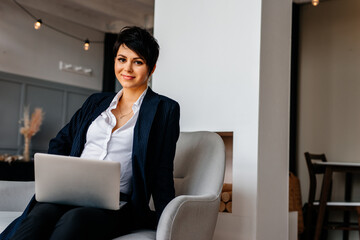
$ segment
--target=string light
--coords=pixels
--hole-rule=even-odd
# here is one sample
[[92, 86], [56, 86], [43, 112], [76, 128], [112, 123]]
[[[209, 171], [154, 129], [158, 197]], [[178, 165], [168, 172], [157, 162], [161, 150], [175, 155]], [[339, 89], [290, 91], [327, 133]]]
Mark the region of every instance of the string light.
[[36, 30], [37, 30], [41, 28], [42, 24], [42, 20], [40, 19], [39, 19], [35, 22], [34, 27]]
[[[81, 38], [71, 34], [59, 29], [52, 26], [46, 23], [43, 23], [41, 19], [36, 17], [24, 7], [19, 3], [15, 0], [13, 0], [14, 3], [36, 21], [34, 25], [34, 27], [36, 30], [40, 29], [42, 25], [43, 25], [57, 32], [72, 38], [82, 42], [84, 43], [84, 45], [83, 47], [85, 51], [88, 51], [90, 47], [90, 41], [89, 39], [83, 40], [85, 38]], [[103, 43], [103, 41], [91, 41], [91, 43]]]
[[312, 0], [312, 4], [313, 6], [317, 6], [319, 4], [319, 0]]
[[90, 42], [87, 38], [84, 43], [84, 50], [87, 51], [89, 50], [90, 46]]

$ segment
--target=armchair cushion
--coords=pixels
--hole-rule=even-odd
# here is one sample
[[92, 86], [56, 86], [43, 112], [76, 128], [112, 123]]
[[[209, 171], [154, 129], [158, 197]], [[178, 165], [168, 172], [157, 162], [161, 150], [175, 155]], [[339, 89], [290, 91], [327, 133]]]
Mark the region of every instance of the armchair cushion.
[[0, 233], [14, 220], [22, 214], [22, 212], [8, 211], [0, 211]]
[[156, 239], [156, 231], [152, 230], [137, 230], [139, 231], [135, 231], [130, 234], [125, 235], [114, 239], [112, 240], [141, 240], [152, 240]]

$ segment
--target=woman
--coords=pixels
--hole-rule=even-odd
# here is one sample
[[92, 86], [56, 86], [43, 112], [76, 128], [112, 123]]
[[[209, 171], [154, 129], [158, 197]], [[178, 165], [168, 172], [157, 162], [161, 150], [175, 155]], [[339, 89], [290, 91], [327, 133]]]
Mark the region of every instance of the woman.
[[[155, 93], [147, 86], [149, 78], [155, 69], [159, 51], [159, 47], [155, 39], [145, 30], [138, 27], [126, 27], [120, 33], [114, 47], [115, 62], [114, 67], [116, 76], [123, 88], [119, 93], [100, 93], [90, 96], [83, 105], [74, 115], [70, 121], [49, 144], [49, 153], [54, 154], [75, 156], [121, 162], [121, 199], [128, 202], [124, 207], [116, 211], [85, 207], [79, 207], [37, 202], [33, 199], [21, 217], [16, 220], [3, 232], [0, 239], [110, 239], [127, 233], [135, 228], [150, 228], [155, 229], [160, 216], [164, 208], [174, 197], [173, 166], [176, 144], [179, 134], [179, 103]], [[149, 202], [152, 195], [156, 211], [149, 210]]]

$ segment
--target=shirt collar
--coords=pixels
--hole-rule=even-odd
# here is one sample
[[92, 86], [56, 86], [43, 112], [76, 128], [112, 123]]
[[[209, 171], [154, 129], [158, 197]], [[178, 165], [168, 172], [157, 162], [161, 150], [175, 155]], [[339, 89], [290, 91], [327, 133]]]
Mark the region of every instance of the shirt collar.
[[118, 102], [122, 95], [123, 91], [122, 88], [115, 96], [111, 102], [108, 109], [111, 110], [115, 109], [118, 103]]
[[148, 86], [140, 96], [137, 101], [133, 104], [132, 108], [134, 112], [139, 110], [143, 100], [145, 96], [148, 89]]
[[[133, 105], [132, 108], [132, 109], [134, 112], [139, 110], [140, 107], [148, 89], [148, 86]], [[110, 104], [109, 108], [110, 112], [111, 110], [116, 108], [117, 105], [119, 100], [122, 96], [123, 92], [123, 89], [121, 89], [115, 96]]]

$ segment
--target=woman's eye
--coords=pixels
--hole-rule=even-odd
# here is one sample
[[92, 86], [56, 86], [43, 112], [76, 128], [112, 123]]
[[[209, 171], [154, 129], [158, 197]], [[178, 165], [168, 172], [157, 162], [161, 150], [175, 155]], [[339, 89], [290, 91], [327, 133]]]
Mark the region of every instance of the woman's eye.
[[135, 61], [135, 64], [138, 65], [142, 65], [144, 63], [141, 61]]
[[118, 58], [118, 61], [122, 63], [126, 61], [126, 59], [124, 58]]

